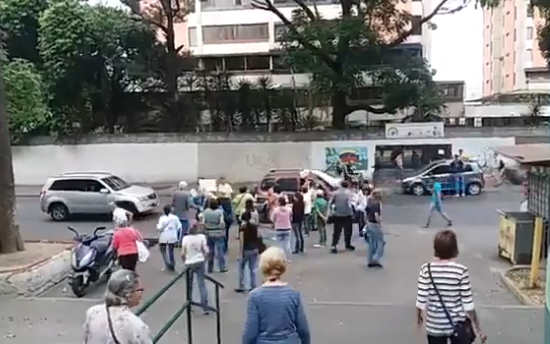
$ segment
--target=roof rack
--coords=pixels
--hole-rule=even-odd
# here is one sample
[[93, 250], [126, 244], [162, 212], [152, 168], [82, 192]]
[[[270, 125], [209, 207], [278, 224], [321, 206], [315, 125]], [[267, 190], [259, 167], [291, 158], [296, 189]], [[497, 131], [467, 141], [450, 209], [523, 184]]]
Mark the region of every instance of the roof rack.
[[295, 168], [273, 168], [269, 170], [270, 174], [271, 172], [284, 171], [295, 171], [302, 170], [302, 168], [298, 168], [299, 167]]
[[62, 175], [70, 175], [91, 174], [100, 174], [109, 175], [113, 174], [111, 172], [103, 171], [72, 171], [70, 172], [66, 172], [59, 174]]

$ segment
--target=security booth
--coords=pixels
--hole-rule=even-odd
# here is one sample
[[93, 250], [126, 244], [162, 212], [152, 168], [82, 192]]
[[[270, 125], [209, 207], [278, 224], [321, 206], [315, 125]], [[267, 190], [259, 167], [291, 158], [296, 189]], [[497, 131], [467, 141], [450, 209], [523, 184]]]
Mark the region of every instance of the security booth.
[[[528, 144], [506, 147], [502, 147], [495, 149], [498, 154], [513, 159], [519, 163], [520, 168], [526, 172], [525, 192], [527, 205], [527, 212], [516, 212], [525, 215], [511, 216], [504, 220], [501, 216], [501, 223], [514, 219], [513, 221], [529, 219], [529, 215], [536, 217], [532, 229], [524, 224], [522, 229], [518, 229], [517, 222], [514, 227], [508, 223], [507, 228], [515, 228], [503, 231], [508, 234], [508, 248], [512, 247], [516, 249], [518, 245], [509, 241], [526, 241], [526, 239], [518, 240], [518, 236], [527, 236], [532, 238], [532, 249], [530, 250], [531, 264], [530, 286], [535, 287], [539, 279], [540, 261], [547, 257], [550, 238], [547, 225], [550, 218], [550, 144]], [[546, 298], [545, 311], [545, 343], [550, 343], [550, 263], [546, 258], [546, 287], [545, 294]], [[499, 238], [501, 231], [499, 227]]]

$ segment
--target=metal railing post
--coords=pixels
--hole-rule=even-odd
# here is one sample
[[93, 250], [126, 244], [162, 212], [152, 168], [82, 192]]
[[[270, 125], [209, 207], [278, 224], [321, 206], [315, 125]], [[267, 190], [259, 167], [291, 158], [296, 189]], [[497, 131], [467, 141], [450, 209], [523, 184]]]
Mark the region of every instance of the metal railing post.
[[216, 313], [216, 322], [217, 340], [217, 344], [221, 344], [221, 317], [220, 300], [220, 296], [219, 289], [220, 289], [219, 285], [215, 284], [215, 293]]
[[186, 276], [186, 300], [189, 306], [186, 310], [187, 320], [186, 318], [187, 326], [187, 334], [188, 338], [187, 343], [192, 344], [193, 343], [192, 324], [192, 303], [193, 295], [192, 291], [193, 285], [192, 274], [194, 273], [191, 269], [187, 269]]

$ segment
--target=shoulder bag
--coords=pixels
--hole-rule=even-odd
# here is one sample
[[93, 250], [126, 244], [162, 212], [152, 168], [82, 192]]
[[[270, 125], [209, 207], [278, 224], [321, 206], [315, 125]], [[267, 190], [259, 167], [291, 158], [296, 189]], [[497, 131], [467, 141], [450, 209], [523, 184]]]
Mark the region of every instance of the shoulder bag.
[[106, 311], [109, 329], [111, 336], [115, 344], [121, 344], [116, 335], [114, 329], [110, 313], [109, 306], [106, 305]]
[[434, 280], [431, 270], [431, 265], [429, 262], [428, 267], [427, 265], [429, 277], [436, 293], [442, 306], [447, 318], [452, 326], [454, 330], [452, 335], [455, 339], [451, 343], [458, 344], [470, 344], [474, 342], [476, 338], [476, 335], [472, 324], [471, 319], [466, 316], [465, 320], [457, 322], [454, 322], [445, 304]]

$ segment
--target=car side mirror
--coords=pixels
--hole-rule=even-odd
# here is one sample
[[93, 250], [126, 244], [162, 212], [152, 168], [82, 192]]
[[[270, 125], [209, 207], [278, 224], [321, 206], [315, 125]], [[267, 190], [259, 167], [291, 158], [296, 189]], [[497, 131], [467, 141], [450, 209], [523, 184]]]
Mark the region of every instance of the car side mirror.
[[107, 188], [103, 188], [99, 190], [100, 194], [109, 194], [109, 190], [105, 189]]

